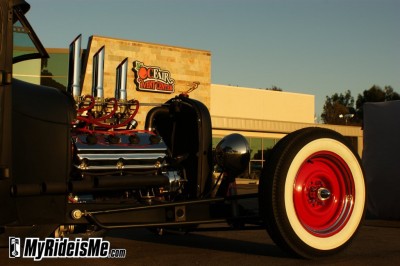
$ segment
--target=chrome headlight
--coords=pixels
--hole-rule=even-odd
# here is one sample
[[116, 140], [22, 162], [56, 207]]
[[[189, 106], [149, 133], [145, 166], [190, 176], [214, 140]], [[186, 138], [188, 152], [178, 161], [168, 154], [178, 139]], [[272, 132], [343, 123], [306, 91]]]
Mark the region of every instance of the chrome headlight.
[[246, 139], [240, 134], [235, 133], [224, 137], [218, 144], [215, 151], [215, 159], [217, 164], [225, 171], [233, 175], [238, 175], [242, 173], [248, 166], [250, 158], [250, 150], [249, 145]]

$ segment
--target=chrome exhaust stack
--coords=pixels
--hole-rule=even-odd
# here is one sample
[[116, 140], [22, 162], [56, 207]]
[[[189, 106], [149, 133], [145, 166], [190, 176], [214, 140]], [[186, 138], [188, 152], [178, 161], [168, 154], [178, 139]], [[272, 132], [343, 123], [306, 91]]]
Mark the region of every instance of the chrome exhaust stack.
[[129, 115], [128, 110], [129, 108], [127, 100], [127, 92], [126, 88], [127, 74], [127, 68], [128, 58], [126, 58], [117, 66], [116, 71], [116, 77], [115, 94], [115, 98], [118, 102], [118, 111], [116, 115], [116, 116], [120, 122], [125, 119]]
[[126, 102], [127, 100], [127, 89], [126, 91], [127, 83], [127, 74], [128, 62], [128, 58], [126, 58], [117, 66], [116, 71], [116, 79], [115, 98], [120, 102]]
[[[90, 125], [90, 129], [99, 128], [104, 131], [109, 130], [113, 131], [116, 128], [133, 129], [138, 125], [134, 118], [139, 109], [139, 102], [136, 100], [127, 100], [127, 93], [128, 58], [126, 58], [116, 67], [115, 97], [111, 98], [106, 98], [104, 88], [105, 45], [104, 45], [93, 55], [92, 62], [92, 86], [90, 95], [82, 96], [76, 96], [78, 119], [83, 122], [82, 124], [87, 126]], [[76, 75], [70, 77], [71, 82], [70, 91], [72, 91], [73, 80], [78, 80]], [[75, 45], [70, 49], [74, 52], [77, 49]], [[78, 61], [70, 59], [76, 66]], [[79, 53], [78, 56], [70, 57], [73, 58], [79, 58]], [[81, 91], [76, 88], [75, 91]], [[71, 66], [75, 65], [71, 63]]]
[[92, 84], [92, 95], [94, 98], [95, 102], [94, 113], [95, 117], [98, 117], [102, 115], [104, 107], [104, 64], [105, 46], [102, 46], [96, 53], [93, 57], [93, 61]]
[[93, 57], [93, 64], [92, 85], [92, 96], [96, 98], [97, 99], [104, 99], [104, 62], [105, 46], [102, 46], [99, 50]]
[[[116, 67], [116, 81], [115, 94], [115, 98], [118, 102], [118, 107], [119, 107], [117, 115], [119, 122], [123, 122], [130, 117], [132, 111], [132, 107], [136, 101], [132, 100], [128, 100], [127, 95], [127, 78], [128, 62], [128, 58], [126, 58]], [[131, 118], [131, 119], [125, 128], [131, 130], [136, 128], [138, 124], [136, 120]]]
[[80, 80], [81, 70], [81, 34], [79, 34], [70, 45], [69, 48], [69, 63], [68, 80], [67, 91], [72, 95], [77, 103], [81, 94]]

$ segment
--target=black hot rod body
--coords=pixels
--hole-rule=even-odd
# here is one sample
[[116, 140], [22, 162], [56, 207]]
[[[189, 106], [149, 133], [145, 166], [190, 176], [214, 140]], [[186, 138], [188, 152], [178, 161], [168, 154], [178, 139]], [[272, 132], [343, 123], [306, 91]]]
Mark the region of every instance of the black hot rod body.
[[[115, 98], [104, 98], [102, 87], [103, 50], [98, 51], [94, 59], [93, 89], [91, 95], [80, 95], [79, 81], [80, 71], [80, 36], [71, 44], [69, 83], [67, 91], [23, 82], [12, 77], [12, 65], [23, 60], [48, 57], [48, 55], [24, 15], [30, 7], [24, 0], [1, 0], [0, 11], [1, 26], [0, 61], [0, 198], [0, 237], [5, 244], [10, 236], [66, 237], [75, 234], [93, 235], [114, 228], [144, 227], [160, 231], [167, 229], [196, 230], [197, 226], [207, 223], [225, 223], [232, 229], [253, 226], [265, 228], [276, 243], [289, 253], [308, 258], [333, 254], [341, 250], [351, 242], [363, 218], [365, 205], [365, 185], [359, 157], [342, 136], [333, 131], [316, 127], [300, 129], [286, 136], [273, 149], [262, 172], [258, 194], [236, 195], [235, 178], [249, 166], [250, 150], [246, 139], [238, 134], [228, 135], [212, 150], [211, 119], [207, 106], [183, 93], [148, 111], [144, 129], [137, 129], [135, 118], [140, 106], [139, 99], [128, 100], [126, 90], [126, 63], [125, 59], [118, 67]], [[257, 199], [259, 212], [248, 212], [239, 203], [244, 197]], [[214, 177], [215, 168], [220, 169], [219, 178]]]

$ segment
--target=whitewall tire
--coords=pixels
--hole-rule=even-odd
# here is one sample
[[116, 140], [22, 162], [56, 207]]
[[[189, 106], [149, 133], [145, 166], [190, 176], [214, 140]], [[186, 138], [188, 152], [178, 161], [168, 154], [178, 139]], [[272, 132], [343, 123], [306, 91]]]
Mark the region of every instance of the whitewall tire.
[[285, 250], [297, 255], [308, 258], [334, 254], [346, 247], [351, 241], [358, 230], [364, 216], [366, 193], [364, 177], [359, 157], [341, 135], [331, 130], [319, 128], [306, 128], [290, 134], [283, 139], [276, 145], [267, 161], [267, 165], [262, 174], [259, 187], [259, 200], [260, 212], [266, 223], [267, 229], [273, 240]]

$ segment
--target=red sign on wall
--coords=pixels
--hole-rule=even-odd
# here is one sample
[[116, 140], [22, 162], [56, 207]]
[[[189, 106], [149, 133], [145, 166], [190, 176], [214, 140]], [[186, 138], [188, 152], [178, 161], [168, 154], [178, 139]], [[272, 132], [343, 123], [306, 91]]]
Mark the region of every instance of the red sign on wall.
[[134, 81], [137, 87], [137, 90], [144, 91], [158, 92], [165, 93], [174, 93], [174, 88], [175, 80], [171, 78], [171, 74], [168, 70], [164, 70], [159, 67], [155, 66], [147, 66], [143, 63], [139, 61], [134, 61], [132, 70], [134, 71], [135, 77]]

